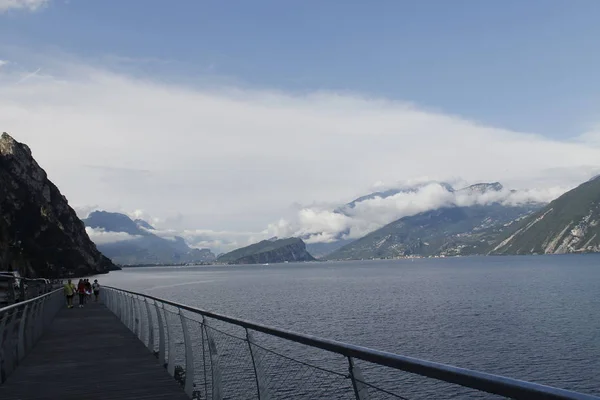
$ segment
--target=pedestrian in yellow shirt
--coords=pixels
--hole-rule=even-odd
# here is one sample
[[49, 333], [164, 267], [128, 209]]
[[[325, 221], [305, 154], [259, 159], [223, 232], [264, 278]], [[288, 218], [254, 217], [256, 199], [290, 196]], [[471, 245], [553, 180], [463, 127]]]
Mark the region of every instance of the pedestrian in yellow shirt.
[[70, 278], [67, 283], [64, 284], [64, 293], [66, 297], [67, 303], [68, 308], [73, 308], [73, 297], [76, 290], [75, 286], [72, 282]]

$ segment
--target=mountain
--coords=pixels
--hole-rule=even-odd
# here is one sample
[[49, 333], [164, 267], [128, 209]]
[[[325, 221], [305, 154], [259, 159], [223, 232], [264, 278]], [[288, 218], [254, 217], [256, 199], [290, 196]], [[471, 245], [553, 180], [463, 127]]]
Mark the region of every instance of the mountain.
[[252, 264], [279, 263], [289, 261], [315, 261], [314, 257], [307, 251], [305, 243], [300, 238], [290, 238], [286, 239], [279, 239], [274, 241], [264, 240], [258, 243], [238, 249], [220, 256], [217, 261], [219, 262], [233, 264]]
[[324, 257], [332, 253], [342, 247], [352, 242], [354, 239], [341, 239], [332, 242], [322, 243], [310, 243], [306, 245], [308, 252], [315, 257], [319, 259]]
[[148, 230], [155, 230], [155, 228], [147, 222], [141, 219], [137, 219], [133, 221], [137, 226]]
[[384, 199], [402, 193], [415, 193], [424, 187], [431, 184], [437, 184], [449, 192], [454, 192], [454, 188], [450, 184], [443, 182], [436, 182], [432, 181], [430, 182], [426, 182], [410, 186], [399, 188], [394, 188], [383, 191], [378, 191], [359, 197], [344, 205], [334, 210], [334, 212], [346, 214], [358, 204], [365, 201], [380, 198]]
[[118, 268], [107, 258], [101, 254], [86, 233], [84, 225], [55, 185], [48, 180], [46, 172], [35, 161], [28, 146], [18, 142], [5, 132], [0, 139], [0, 270], [14, 269], [19, 271], [22, 275], [32, 277], [60, 277], [72, 274], [81, 276], [90, 274], [105, 273]]
[[477, 205], [465, 207], [446, 207], [428, 211], [411, 216], [401, 218], [351, 243], [328, 255], [325, 259], [349, 259], [388, 258], [404, 256], [468, 255], [485, 253], [491, 244], [516, 220], [530, 214], [540, 206], [536, 205], [513, 207], [495, 203], [488, 205]]
[[502, 184], [498, 182], [494, 182], [492, 183], [480, 183], [474, 184], [458, 190], [457, 193], [461, 193], [474, 194], [476, 193], [483, 194], [491, 192], [501, 192], [504, 188]]
[[559, 197], [537, 212], [522, 221], [500, 238], [491, 250], [491, 254], [556, 254], [582, 252], [600, 252], [600, 178], [596, 177]]
[[215, 261], [215, 255], [208, 249], [200, 249], [190, 248], [182, 237], [177, 236], [172, 239], [167, 239], [160, 237], [153, 233], [154, 229], [150, 224], [143, 220], [133, 220], [124, 214], [102, 211], [94, 211], [84, 221], [85, 225], [94, 229], [100, 229], [106, 232], [119, 232], [131, 235], [123, 240], [97, 244], [99, 250], [116, 263], [124, 265], [159, 264], [204, 263]]

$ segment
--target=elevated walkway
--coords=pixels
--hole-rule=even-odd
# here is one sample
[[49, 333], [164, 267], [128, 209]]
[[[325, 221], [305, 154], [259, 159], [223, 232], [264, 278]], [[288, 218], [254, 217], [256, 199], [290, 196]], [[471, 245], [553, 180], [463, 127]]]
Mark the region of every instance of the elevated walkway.
[[14, 372], [0, 388], [0, 400], [51, 399], [112, 399], [116, 400], [135, 399], [156, 400], [160, 399], [187, 400], [184, 390], [168, 373], [158, 360], [146, 347], [113, 313], [100, 303], [90, 303], [83, 308], [61, 309], [47, 331]]
[[262, 399], [344, 399], [367, 400], [390, 399], [428, 400], [445, 398], [476, 399], [501, 397], [525, 400], [600, 400], [599, 393], [585, 394], [381, 351], [268, 326], [196, 308], [147, 295], [104, 286], [101, 293], [104, 303], [89, 303], [83, 308], [67, 309], [61, 289], [32, 299], [0, 309], [0, 400], [55, 399], [112, 399], [195, 399]]

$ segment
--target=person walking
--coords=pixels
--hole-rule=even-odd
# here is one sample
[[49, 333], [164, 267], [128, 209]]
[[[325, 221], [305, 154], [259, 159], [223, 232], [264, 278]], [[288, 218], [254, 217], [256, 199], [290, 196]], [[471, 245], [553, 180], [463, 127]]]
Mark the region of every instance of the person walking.
[[71, 279], [68, 279], [68, 282], [64, 284], [64, 293], [66, 298], [68, 309], [73, 308], [73, 298], [76, 291], [76, 286], [72, 283]]
[[97, 279], [96, 279], [92, 285], [94, 296], [95, 297], [94, 301], [97, 302], [98, 302], [99, 294], [100, 290], [100, 286]]
[[84, 282], [85, 283], [86, 299], [91, 299], [92, 291], [92, 286], [90, 282], [89, 283], [89, 279], [85, 279]]
[[85, 283], [83, 279], [80, 279], [78, 283], [77, 290], [77, 291], [79, 295], [79, 308], [83, 308], [85, 301], [86, 292]]

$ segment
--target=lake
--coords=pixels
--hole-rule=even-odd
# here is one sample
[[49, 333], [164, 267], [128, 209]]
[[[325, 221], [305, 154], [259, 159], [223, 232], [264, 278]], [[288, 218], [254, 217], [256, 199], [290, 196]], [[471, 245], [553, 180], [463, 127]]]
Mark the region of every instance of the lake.
[[149, 294], [209, 310], [274, 326], [405, 355], [593, 394], [600, 396], [600, 255], [566, 255], [560, 256], [485, 257], [286, 264], [262, 266], [220, 266], [129, 268], [99, 277], [100, 283]]

